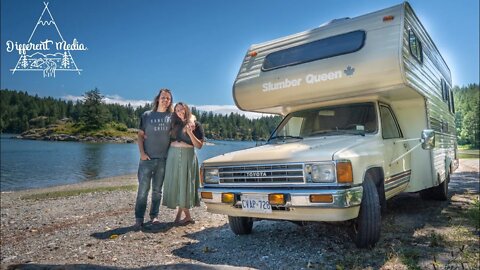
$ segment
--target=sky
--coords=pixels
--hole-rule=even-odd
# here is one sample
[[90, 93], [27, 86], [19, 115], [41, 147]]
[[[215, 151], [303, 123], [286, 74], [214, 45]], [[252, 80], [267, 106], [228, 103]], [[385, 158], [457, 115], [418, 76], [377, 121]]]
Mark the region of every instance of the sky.
[[[174, 1], [152, 0], [88, 0], [76, 1], [48, 0], [48, 8], [66, 44], [77, 42], [76, 50], [70, 50], [70, 55], [58, 56], [59, 61], [66, 59], [68, 72], [56, 71], [55, 76], [31, 71], [11, 70], [19, 67], [20, 54], [12, 44], [23, 44], [29, 41], [51, 39], [50, 49], [59, 39], [52, 25], [44, 25], [33, 31], [45, 7], [43, 0], [1, 0], [1, 22], [1, 84], [1, 89], [28, 91], [28, 94], [74, 100], [82, 96], [86, 91], [98, 88], [105, 97], [107, 102], [129, 103], [136, 105], [151, 101], [161, 87], [173, 90], [174, 101], [183, 101], [201, 109], [225, 112], [237, 110], [232, 97], [232, 86], [244, 56], [250, 45], [311, 29], [335, 18], [354, 17], [399, 4], [401, 1], [385, 0], [381, 1], [365, 0], [297, 0], [255, 0], [230, 1], [220, 0], [178, 0]], [[453, 84], [460, 86], [479, 82], [479, 0], [413, 0], [409, 2], [427, 30], [452, 71]]]

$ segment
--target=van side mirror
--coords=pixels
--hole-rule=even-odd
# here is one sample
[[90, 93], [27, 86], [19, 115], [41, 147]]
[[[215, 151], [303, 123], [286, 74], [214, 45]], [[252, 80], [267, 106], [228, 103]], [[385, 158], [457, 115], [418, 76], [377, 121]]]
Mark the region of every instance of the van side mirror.
[[435, 146], [435, 131], [430, 129], [425, 129], [427, 130], [423, 130], [421, 134], [421, 139], [420, 139], [422, 147], [425, 150], [430, 150], [434, 148]]

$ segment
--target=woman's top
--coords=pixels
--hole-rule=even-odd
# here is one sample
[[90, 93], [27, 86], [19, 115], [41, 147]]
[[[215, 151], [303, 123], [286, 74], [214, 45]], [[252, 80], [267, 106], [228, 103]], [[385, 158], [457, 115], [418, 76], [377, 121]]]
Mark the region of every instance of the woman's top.
[[[191, 140], [189, 136], [184, 130], [185, 125], [180, 125], [175, 128], [173, 128], [171, 133], [171, 137], [170, 139], [171, 141], [184, 142], [188, 144], [193, 146], [193, 142]], [[195, 128], [193, 131], [194, 136], [201, 141], [204, 141], [204, 131], [202, 125], [197, 121], [195, 121]]]

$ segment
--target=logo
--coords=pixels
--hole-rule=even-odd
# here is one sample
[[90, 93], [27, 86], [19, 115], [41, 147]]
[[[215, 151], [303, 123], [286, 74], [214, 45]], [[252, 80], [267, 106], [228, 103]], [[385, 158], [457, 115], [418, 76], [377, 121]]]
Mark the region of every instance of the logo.
[[67, 42], [63, 37], [48, 7], [48, 3], [43, 2], [45, 6], [26, 44], [8, 40], [6, 43], [6, 49], [8, 53], [16, 51], [20, 56], [14, 68], [9, 70], [14, 74], [18, 71], [32, 71], [43, 72], [43, 77], [55, 77], [57, 71], [73, 71], [79, 74], [83, 70], [78, 68], [70, 51], [84, 51], [89, 49], [75, 38], [74, 38], [71, 43]]
[[345, 75], [350, 76], [348, 77], [352, 76], [355, 71], [355, 68], [353, 68], [350, 66], [348, 66], [344, 71]]
[[265, 172], [246, 172], [245, 175], [247, 177], [266, 177], [267, 175], [267, 173]]
[[286, 78], [280, 81], [272, 82], [267, 82], [262, 84], [262, 91], [267, 92], [300, 86], [305, 83], [310, 85], [340, 79], [346, 76], [348, 77], [352, 77], [356, 69], [348, 65], [345, 70], [341, 71], [342, 70], [336, 70], [323, 73], [310, 73], [306, 75], [302, 78], [297, 78], [289, 79], [291, 78]]

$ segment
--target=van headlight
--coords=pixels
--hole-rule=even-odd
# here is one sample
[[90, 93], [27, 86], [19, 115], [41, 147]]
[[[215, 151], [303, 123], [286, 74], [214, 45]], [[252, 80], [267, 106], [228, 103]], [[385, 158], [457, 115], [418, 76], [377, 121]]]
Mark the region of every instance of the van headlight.
[[329, 162], [330, 163], [313, 163], [305, 164], [305, 174], [307, 182], [315, 183], [319, 183], [334, 182], [336, 177], [335, 168], [334, 164]]
[[204, 171], [204, 182], [210, 184], [218, 184], [219, 182], [219, 172], [218, 168], [205, 168]]

